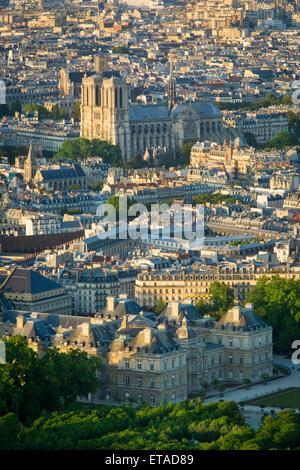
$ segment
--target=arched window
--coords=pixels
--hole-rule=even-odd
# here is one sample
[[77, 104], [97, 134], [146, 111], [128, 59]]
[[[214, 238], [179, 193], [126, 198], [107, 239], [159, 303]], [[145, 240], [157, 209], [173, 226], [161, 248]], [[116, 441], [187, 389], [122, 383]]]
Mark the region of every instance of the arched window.
[[86, 87], [86, 103], [88, 106], [89, 102], [89, 98], [88, 87]]

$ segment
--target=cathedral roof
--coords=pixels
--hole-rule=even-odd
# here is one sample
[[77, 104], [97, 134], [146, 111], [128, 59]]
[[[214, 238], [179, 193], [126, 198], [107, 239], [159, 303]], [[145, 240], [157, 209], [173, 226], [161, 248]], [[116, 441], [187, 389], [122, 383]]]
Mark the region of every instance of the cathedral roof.
[[95, 73], [93, 72], [69, 72], [68, 76], [69, 76], [70, 81], [71, 81], [74, 83], [81, 83], [84, 76], [90, 77], [91, 76]]
[[158, 120], [169, 119], [169, 113], [167, 105], [134, 105], [130, 107], [130, 121], [141, 121]]
[[222, 113], [213, 102], [193, 101], [191, 102], [177, 103], [173, 108], [169, 114], [168, 104], [131, 105], [130, 110], [130, 121], [141, 121], [160, 120], [173, 118], [177, 118], [181, 112], [186, 112], [190, 106], [200, 117], [221, 117]]
[[190, 105], [196, 113], [202, 117], [217, 117], [215, 116], [221, 117], [222, 115], [221, 111], [218, 108], [213, 102], [195, 101], [180, 103], [175, 105], [171, 112], [171, 117], [173, 118], [177, 117], [180, 113], [188, 110]]
[[121, 76], [119, 72], [120, 71], [110, 70], [106, 70], [108, 71], [103, 71], [102, 73], [102, 77], [107, 79], [108, 77], [108, 79], [113, 77], [117, 78], [121, 78]]

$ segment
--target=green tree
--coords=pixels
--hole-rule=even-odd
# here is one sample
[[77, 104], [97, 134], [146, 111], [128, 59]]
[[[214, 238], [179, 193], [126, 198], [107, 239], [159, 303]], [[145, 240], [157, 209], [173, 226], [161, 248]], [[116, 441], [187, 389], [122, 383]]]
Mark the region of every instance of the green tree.
[[184, 165], [189, 165], [190, 163], [190, 157], [191, 149], [195, 143], [195, 141], [191, 141], [191, 142], [184, 144], [180, 149], [180, 159], [179, 164]]
[[126, 46], [122, 45], [117, 45], [119, 46], [114, 46], [112, 50], [113, 53], [116, 54], [129, 54], [129, 50]]
[[164, 311], [167, 306], [161, 297], [157, 302], [155, 308], [155, 313], [158, 315]]
[[103, 182], [97, 181], [92, 184], [91, 183], [90, 189], [94, 190], [95, 191], [101, 191], [103, 187]]
[[136, 168], [134, 169], [144, 168], [150, 165], [149, 164], [149, 163], [144, 161], [141, 154], [136, 154], [130, 161], [128, 165], [130, 169], [131, 168]]
[[24, 422], [41, 415], [42, 410], [53, 411], [63, 405], [75, 403], [77, 396], [86, 396], [90, 393], [95, 393], [98, 383], [95, 371], [102, 365], [97, 357], [88, 358], [87, 354], [83, 351], [71, 350], [66, 353], [62, 353], [55, 349], [49, 348], [43, 357], [39, 358], [36, 352], [31, 349], [24, 338], [16, 336], [5, 340], [6, 346], [6, 364], [0, 365], [0, 416], [9, 413], [15, 413]]
[[63, 109], [59, 108], [59, 106], [58, 105], [54, 105], [50, 114], [50, 117], [54, 120], [58, 120], [67, 119], [68, 117], [68, 113]]
[[[115, 209], [118, 218], [119, 214], [119, 203], [120, 199], [119, 196], [109, 196], [106, 203], [112, 205]], [[136, 204], [136, 201], [133, 199], [127, 197], [127, 210], [134, 204]]]
[[120, 148], [118, 145], [114, 145], [99, 139], [90, 139], [81, 138], [77, 139], [72, 139], [64, 142], [59, 150], [55, 155], [54, 158], [60, 160], [83, 160], [87, 158], [101, 157], [104, 163], [108, 163], [112, 166], [123, 166], [122, 156]]
[[274, 348], [279, 352], [291, 352], [291, 348], [292, 342], [300, 337], [300, 280], [286, 279], [274, 275], [272, 279], [265, 277], [258, 280], [257, 285], [252, 288], [248, 295], [247, 300], [253, 304], [255, 311], [262, 319], [268, 325], [273, 327], [273, 336]]
[[17, 436], [21, 431], [23, 427], [18, 418], [16, 414], [12, 413], [8, 413], [0, 418], [0, 450], [6, 447], [11, 446], [17, 441]]
[[51, 117], [51, 114], [44, 106], [36, 104], [37, 103], [28, 103], [30, 104], [26, 105], [24, 109], [25, 113], [32, 113], [37, 111], [39, 119], [47, 119]]
[[216, 281], [211, 283], [209, 290], [210, 297], [208, 302], [201, 300], [198, 301], [195, 307], [202, 315], [209, 314], [219, 319], [233, 306], [234, 302], [234, 292], [232, 288], [223, 283]]
[[281, 102], [282, 104], [287, 105], [292, 105], [292, 99], [290, 95], [286, 95], [282, 98]]
[[81, 106], [80, 102], [77, 102], [73, 107], [71, 115], [72, 119], [73, 117], [75, 121], [80, 121], [81, 117], [81, 111], [80, 106]]
[[293, 146], [297, 144], [297, 136], [295, 136], [293, 132], [287, 131], [282, 131], [268, 141], [267, 146], [268, 148], [277, 150], [281, 150], [287, 147], [289, 147]]
[[88, 358], [87, 353], [83, 351], [72, 349], [66, 353], [60, 352], [54, 348], [49, 348], [46, 352], [42, 359], [43, 371], [43, 382], [42, 386], [46, 393], [45, 397], [47, 401], [45, 404], [50, 403], [54, 409], [58, 407], [62, 397], [64, 406], [68, 405], [76, 401], [77, 396], [87, 397], [89, 393], [93, 394], [97, 391], [98, 381], [96, 375], [96, 371], [102, 363], [95, 357]]
[[[299, 445], [299, 437], [300, 423], [299, 416], [293, 411], [284, 411], [279, 413], [277, 417], [264, 417], [260, 427], [256, 430], [245, 424], [245, 420], [236, 403], [220, 401], [203, 404], [198, 398], [195, 402], [186, 400], [176, 404], [163, 404], [153, 407], [146, 405], [135, 407], [130, 406], [122, 407], [111, 407], [105, 406], [93, 408], [85, 406], [73, 408], [69, 411], [58, 411], [41, 417], [17, 434], [15, 446], [19, 449], [78, 450], [189, 450], [234, 450], [297, 449]], [[13, 430], [18, 426], [16, 422]]]
[[225, 284], [215, 281], [210, 285], [209, 291], [211, 298], [211, 302], [217, 314], [217, 317], [221, 317], [229, 309], [233, 306], [234, 302], [234, 292], [232, 288]]
[[215, 193], [211, 194], [200, 194], [194, 197], [193, 197], [192, 201], [193, 205], [200, 204], [207, 204], [205, 203], [218, 204], [224, 202], [231, 204], [235, 203], [235, 201], [232, 197], [228, 195], [224, 195], [220, 193]]

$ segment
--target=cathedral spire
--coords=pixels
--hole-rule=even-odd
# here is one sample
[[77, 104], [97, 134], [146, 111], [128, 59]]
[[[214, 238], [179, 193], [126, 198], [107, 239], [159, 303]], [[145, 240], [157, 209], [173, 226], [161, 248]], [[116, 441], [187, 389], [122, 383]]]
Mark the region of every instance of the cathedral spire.
[[171, 59], [170, 64], [170, 70], [168, 82], [168, 105], [169, 111], [175, 105], [176, 95], [176, 83], [173, 74], [173, 63]]
[[26, 183], [31, 181], [35, 175], [35, 174], [37, 170], [37, 163], [34, 154], [33, 146], [32, 145], [32, 141], [30, 141], [30, 145], [28, 154], [27, 158], [24, 163], [24, 179]]

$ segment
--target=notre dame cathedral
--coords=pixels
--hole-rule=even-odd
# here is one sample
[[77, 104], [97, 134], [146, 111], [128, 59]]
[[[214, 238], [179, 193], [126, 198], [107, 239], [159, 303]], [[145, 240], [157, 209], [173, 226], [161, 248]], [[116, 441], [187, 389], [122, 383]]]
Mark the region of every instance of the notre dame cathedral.
[[137, 154], [143, 155], [147, 150], [160, 147], [169, 151], [178, 149], [187, 142], [209, 140], [221, 143], [226, 139], [231, 139], [237, 136], [232, 129], [225, 129], [223, 125], [222, 114], [214, 103], [202, 101], [176, 102], [176, 84], [173, 75], [173, 68], [171, 63], [168, 85], [168, 101], [162, 104], [152, 104], [142, 105], [130, 103], [129, 96], [129, 86], [118, 71], [107, 70], [105, 66], [96, 68], [96, 73], [90, 76], [86, 76], [82, 79], [81, 94], [81, 137], [103, 139], [120, 146], [124, 160], [129, 161]]

